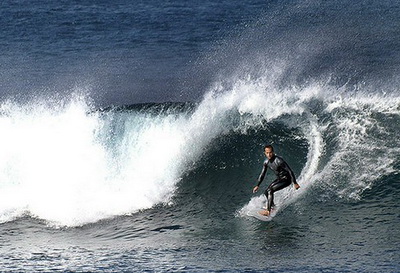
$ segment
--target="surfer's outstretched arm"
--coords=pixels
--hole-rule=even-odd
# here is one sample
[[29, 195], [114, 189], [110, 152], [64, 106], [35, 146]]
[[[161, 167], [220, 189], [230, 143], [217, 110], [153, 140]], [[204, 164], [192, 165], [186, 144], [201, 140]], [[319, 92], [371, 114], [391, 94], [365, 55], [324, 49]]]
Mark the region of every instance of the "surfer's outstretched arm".
[[294, 185], [295, 189], [299, 189], [300, 187], [300, 186], [297, 182], [295, 176], [293, 172], [289, 166], [284, 160], [282, 163], [283, 170], [284, 169], [289, 175], [290, 180]]
[[257, 181], [258, 182], [256, 186], [253, 189], [253, 193], [257, 192], [260, 185], [264, 179], [268, 168], [267, 167], [267, 162], [265, 161], [263, 165], [263, 168], [261, 172]]

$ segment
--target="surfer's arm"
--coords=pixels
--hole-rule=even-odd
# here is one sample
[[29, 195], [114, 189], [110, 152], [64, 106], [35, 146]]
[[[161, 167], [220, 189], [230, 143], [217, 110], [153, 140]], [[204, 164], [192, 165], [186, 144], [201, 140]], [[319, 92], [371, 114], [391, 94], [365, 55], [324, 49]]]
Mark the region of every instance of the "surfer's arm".
[[253, 193], [257, 192], [259, 188], [259, 187], [263, 180], [266, 174], [267, 170], [267, 164], [268, 163], [264, 162], [262, 171], [261, 172], [257, 181], [258, 182], [256, 186], [253, 189]]
[[257, 186], [258, 188], [264, 179], [267, 171], [267, 166], [266, 162], [264, 162], [262, 170], [258, 178], [257, 182]]
[[293, 172], [289, 166], [283, 158], [279, 157], [277, 157], [276, 161], [278, 165], [280, 170], [281, 170], [280, 172], [285, 174], [285, 175], [289, 176], [288, 178], [290, 179], [291, 183], [293, 183], [295, 186], [299, 184], [297, 184], [295, 176]]
[[282, 167], [286, 170], [290, 177], [291, 182], [294, 184], [295, 189], [301, 188], [300, 187], [296, 180], [295, 176], [293, 172], [286, 162], [284, 160], [283, 162]]

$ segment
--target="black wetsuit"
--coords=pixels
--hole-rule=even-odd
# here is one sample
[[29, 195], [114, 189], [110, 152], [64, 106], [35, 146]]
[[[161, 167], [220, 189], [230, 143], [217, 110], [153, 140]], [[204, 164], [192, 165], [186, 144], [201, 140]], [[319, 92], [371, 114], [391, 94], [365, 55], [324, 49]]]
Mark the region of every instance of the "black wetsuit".
[[292, 183], [297, 185], [296, 179], [293, 172], [285, 161], [280, 157], [275, 154], [271, 160], [266, 159], [263, 164], [263, 168], [261, 173], [259, 177], [257, 186], [259, 186], [263, 180], [266, 174], [268, 167], [274, 172], [277, 177], [268, 187], [264, 193], [268, 199], [268, 204], [267, 209], [269, 212], [274, 205], [273, 199], [274, 197], [274, 192], [282, 189], [288, 186]]

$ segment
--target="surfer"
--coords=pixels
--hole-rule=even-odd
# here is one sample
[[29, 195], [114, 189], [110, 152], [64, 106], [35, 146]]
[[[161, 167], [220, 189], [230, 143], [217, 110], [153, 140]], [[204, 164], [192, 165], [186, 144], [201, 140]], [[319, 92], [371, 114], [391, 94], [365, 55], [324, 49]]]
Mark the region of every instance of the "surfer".
[[296, 190], [300, 188], [299, 184], [297, 183], [293, 172], [285, 161], [279, 156], [275, 155], [273, 147], [270, 145], [266, 145], [264, 148], [264, 153], [267, 158], [264, 162], [262, 171], [258, 179], [258, 183], [253, 189], [253, 193], [257, 192], [266, 174], [268, 168], [270, 168], [275, 174], [277, 178], [270, 184], [264, 193], [268, 200], [267, 209], [259, 212], [261, 215], [268, 216], [270, 215], [272, 207], [274, 206], [274, 193], [288, 186], [293, 183]]

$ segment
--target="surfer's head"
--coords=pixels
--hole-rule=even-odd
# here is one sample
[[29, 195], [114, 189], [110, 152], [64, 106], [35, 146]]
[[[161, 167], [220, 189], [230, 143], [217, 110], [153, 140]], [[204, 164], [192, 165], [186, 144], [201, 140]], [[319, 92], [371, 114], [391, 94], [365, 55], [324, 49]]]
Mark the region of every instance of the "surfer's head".
[[274, 150], [272, 146], [273, 145], [266, 145], [264, 148], [264, 152], [266, 157], [270, 160], [274, 157]]

